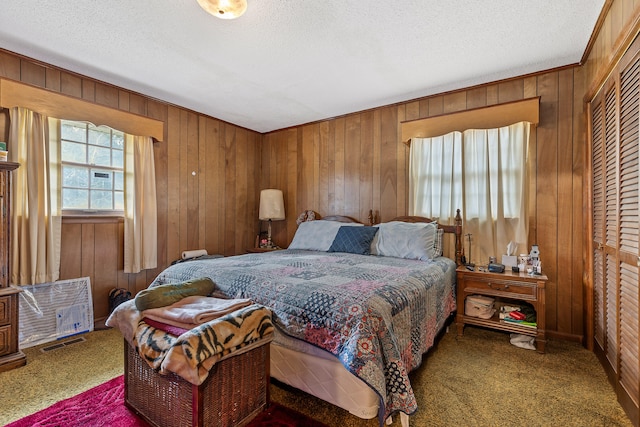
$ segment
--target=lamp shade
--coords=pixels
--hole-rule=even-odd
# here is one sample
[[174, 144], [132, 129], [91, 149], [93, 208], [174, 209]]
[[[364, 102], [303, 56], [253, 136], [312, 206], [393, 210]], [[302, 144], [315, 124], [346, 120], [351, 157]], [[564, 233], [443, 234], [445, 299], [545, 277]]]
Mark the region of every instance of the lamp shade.
[[221, 19], [234, 19], [239, 17], [247, 10], [247, 4], [246, 0], [196, 0], [202, 8], [209, 13]]
[[259, 216], [259, 220], [285, 220], [285, 212], [284, 207], [283, 194], [281, 190], [273, 189], [266, 189], [261, 191], [260, 196]]

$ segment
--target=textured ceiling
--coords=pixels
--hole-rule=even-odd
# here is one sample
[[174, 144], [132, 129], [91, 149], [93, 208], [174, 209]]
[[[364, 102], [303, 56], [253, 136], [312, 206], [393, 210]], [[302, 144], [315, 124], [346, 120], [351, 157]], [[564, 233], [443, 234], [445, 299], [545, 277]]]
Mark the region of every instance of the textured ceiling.
[[605, 0], [248, 0], [248, 11], [237, 20], [222, 20], [205, 13], [194, 0], [110, 0], [106, 1], [48, 0], [3, 0], [0, 12], [0, 47], [8, 50], [239, 125], [261, 133], [438, 93], [580, 62]]

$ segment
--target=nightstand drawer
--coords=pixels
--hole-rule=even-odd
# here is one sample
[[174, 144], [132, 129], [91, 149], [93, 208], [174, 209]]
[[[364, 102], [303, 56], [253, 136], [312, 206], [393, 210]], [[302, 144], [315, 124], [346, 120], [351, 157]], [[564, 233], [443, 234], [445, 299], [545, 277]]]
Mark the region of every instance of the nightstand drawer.
[[529, 284], [520, 282], [520, 283], [498, 280], [483, 280], [465, 279], [465, 292], [475, 292], [475, 291], [502, 294], [514, 294], [520, 297], [529, 297], [535, 299], [537, 295], [537, 286], [535, 283]]
[[5, 325], [10, 323], [11, 317], [11, 296], [0, 297], [0, 325]]

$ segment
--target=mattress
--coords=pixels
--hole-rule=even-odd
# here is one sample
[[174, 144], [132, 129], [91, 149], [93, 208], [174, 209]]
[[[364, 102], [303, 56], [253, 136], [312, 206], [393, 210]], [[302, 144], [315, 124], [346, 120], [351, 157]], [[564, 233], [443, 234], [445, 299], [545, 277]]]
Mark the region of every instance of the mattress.
[[374, 391], [360, 379], [346, 370], [334, 355], [307, 343], [287, 336], [277, 331], [271, 346], [271, 353], [270, 372], [271, 376], [281, 382], [301, 390], [346, 410], [359, 418], [368, 419], [377, 417], [380, 399]]

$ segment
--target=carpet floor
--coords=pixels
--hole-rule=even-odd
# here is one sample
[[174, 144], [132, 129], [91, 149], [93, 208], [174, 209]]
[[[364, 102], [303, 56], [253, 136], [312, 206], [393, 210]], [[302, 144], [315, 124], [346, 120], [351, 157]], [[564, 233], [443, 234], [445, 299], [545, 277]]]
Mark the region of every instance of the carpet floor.
[[[61, 401], [43, 410], [27, 416], [8, 425], [7, 427], [138, 427], [150, 427], [150, 425], [125, 406], [125, 394], [124, 377], [121, 375], [75, 396]], [[268, 407], [249, 422], [246, 427], [328, 427], [323, 424], [307, 417], [300, 413], [273, 402]]]
[[[539, 426], [633, 426], [616, 400], [615, 393], [595, 355], [575, 343], [551, 340], [547, 343], [547, 353], [543, 355], [510, 345], [509, 334], [467, 326], [464, 336], [458, 338], [453, 325], [425, 357], [422, 366], [410, 375], [419, 410], [411, 419], [411, 426], [511, 426], [516, 425]], [[83, 335], [86, 341], [43, 354], [38, 347], [26, 349], [27, 366], [0, 374], [0, 425], [5, 425], [121, 375], [123, 371], [123, 340], [117, 330], [100, 330]], [[362, 420], [343, 410], [297, 390], [271, 383], [272, 400], [330, 426], [359, 427], [378, 427], [377, 419]], [[397, 416], [392, 426], [401, 426]]]

